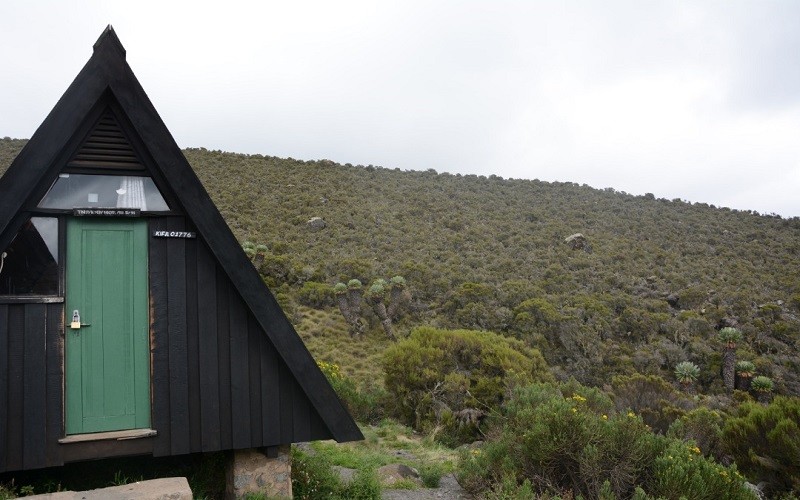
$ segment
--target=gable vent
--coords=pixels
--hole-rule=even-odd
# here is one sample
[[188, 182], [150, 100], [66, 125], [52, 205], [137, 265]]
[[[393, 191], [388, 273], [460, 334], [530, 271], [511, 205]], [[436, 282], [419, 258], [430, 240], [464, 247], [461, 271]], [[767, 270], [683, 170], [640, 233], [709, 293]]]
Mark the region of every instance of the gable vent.
[[67, 167], [90, 168], [100, 168], [122, 170], [145, 170], [144, 166], [140, 161], [113, 113], [106, 109], [87, 139], [73, 158], [67, 163]]

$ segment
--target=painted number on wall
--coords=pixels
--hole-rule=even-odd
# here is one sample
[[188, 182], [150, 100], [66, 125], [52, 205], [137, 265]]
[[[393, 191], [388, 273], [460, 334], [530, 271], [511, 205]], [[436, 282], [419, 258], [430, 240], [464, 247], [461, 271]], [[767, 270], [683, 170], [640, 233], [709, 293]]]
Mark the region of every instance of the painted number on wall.
[[153, 231], [153, 237], [170, 238], [177, 238], [192, 239], [196, 238], [196, 232], [176, 231], [157, 230]]

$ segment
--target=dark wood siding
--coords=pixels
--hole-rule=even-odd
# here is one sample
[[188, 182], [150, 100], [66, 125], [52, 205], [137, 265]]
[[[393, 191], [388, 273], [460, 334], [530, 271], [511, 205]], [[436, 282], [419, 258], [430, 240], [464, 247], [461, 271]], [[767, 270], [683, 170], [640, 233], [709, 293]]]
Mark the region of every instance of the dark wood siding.
[[[332, 437], [263, 330], [201, 239], [150, 238], [150, 266], [153, 355], [153, 426], [158, 432], [154, 445], [154, 456], [269, 446]], [[195, 231], [182, 216], [151, 219], [151, 230]]]
[[62, 399], [63, 305], [59, 303], [49, 304], [28, 303], [24, 304], [0, 304], [0, 470], [20, 470], [62, 465], [62, 460], [57, 441], [62, 436], [63, 408]]
[[[152, 427], [159, 432], [151, 444], [155, 456], [270, 446], [333, 437], [229, 279], [201, 239], [150, 238], [151, 349], [152, 371]], [[32, 469], [61, 465], [72, 457], [58, 441], [63, 435], [64, 303], [0, 303], [0, 471]], [[151, 229], [190, 230], [182, 216], [151, 219]], [[114, 454], [125, 453], [125, 447], [118, 446]]]

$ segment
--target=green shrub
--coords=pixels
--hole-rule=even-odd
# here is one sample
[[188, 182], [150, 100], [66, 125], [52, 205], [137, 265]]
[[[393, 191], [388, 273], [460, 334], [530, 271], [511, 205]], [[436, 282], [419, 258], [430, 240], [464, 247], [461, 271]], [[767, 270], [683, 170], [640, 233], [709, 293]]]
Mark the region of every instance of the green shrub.
[[493, 419], [486, 444], [479, 450], [465, 450], [462, 454], [459, 477], [462, 485], [472, 492], [494, 498], [513, 498], [516, 489], [528, 491], [527, 482], [535, 495], [560, 495], [568, 491], [576, 497], [595, 498], [713, 498], [752, 499], [735, 467], [727, 468], [703, 456], [700, 449], [692, 442], [688, 443], [654, 434], [637, 415], [630, 411], [610, 414], [597, 412], [594, 408], [603, 408], [601, 392], [588, 396], [592, 390], [573, 384], [536, 384], [518, 389], [504, 405], [502, 414]]
[[381, 497], [381, 487], [379, 479], [374, 470], [358, 470], [354, 475], [351, 481], [343, 485], [340, 491], [339, 498], [346, 500], [379, 500]]
[[419, 467], [419, 474], [424, 486], [430, 488], [436, 488], [438, 487], [442, 476], [444, 475], [445, 469], [444, 465], [440, 463], [430, 463]]
[[266, 254], [258, 269], [260, 273], [269, 287], [276, 287], [284, 283], [289, 283], [293, 281], [292, 269], [293, 265], [290, 256], [286, 255], [282, 255]]
[[353, 380], [341, 373], [340, 367], [336, 364], [319, 361], [318, 365], [339, 397], [345, 405], [349, 413], [358, 422], [373, 424], [377, 423], [384, 419], [387, 396], [386, 391], [378, 386], [371, 386], [358, 388]]
[[653, 464], [652, 477], [645, 488], [650, 495], [668, 500], [686, 498], [701, 500], [714, 500], [722, 498], [733, 500], [755, 500], [755, 496], [744, 485], [744, 477], [733, 467], [725, 467], [703, 456], [699, 448], [673, 439], [662, 454], [656, 458]]
[[294, 447], [291, 454], [292, 461], [291, 470], [293, 497], [302, 500], [314, 500], [323, 498], [335, 500], [380, 500], [381, 489], [379, 480], [374, 470], [360, 469], [354, 475], [351, 481], [344, 483], [334, 469], [327, 455], [321, 453], [313, 455], [307, 454]]
[[320, 308], [326, 307], [334, 305], [333, 290], [328, 284], [312, 281], [306, 281], [301, 287], [298, 292], [297, 298], [300, 303], [309, 307]]
[[[549, 384], [536, 384], [515, 390], [513, 397], [503, 406], [503, 414], [497, 418], [493, 432], [499, 433], [499, 438], [489, 442], [480, 450], [465, 453], [460, 476], [465, 486], [474, 492], [490, 490], [497, 484], [507, 482], [513, 477], [514, 484], [522, 486], [527, 479], [539, 494], [558, 494], [565, 489], [592, 498], [599, 497], [607, 480], [615, 495], [622, 497], [631, 496], [636, 485], [644, 480], [648, 468], [660, 451], [659, 441], [647, 428], [640, 418], [631, 412], [608, 414], [595, 412], [584, 394], [589, 388], [580, 388], [571, 394], [562, 387]], [[605, 407], [612, 407], [608, 399]]]
[[684, 414], [685, 410], [690, 409], [692, 404], [685, 396], [660, 377], [653, 375], [634, 374], [627, 376], [616, 376], [612, 378], [612, 386], [616, 407], [620, 412], [629, 409], [641, 416], [645, 423], [650, 426], [656, 431], [662, 433], [666, 432], [672, 422], [677, 418]]
[[409, 337], [386, 350], [384, 365], [386, 389], [389, 393], [392, 411], [402, 422], [420, 431], [430, 431], [439, 426], [445, 426], [443, 440], [466, 440], [474, 437], [476, 423], [472, 417], [489, 412], [498, 407], [509, 390], [516, 384], [547, 380], [552, 378], [540, 353], [519, 341], [488, 332], [461, 330], [444, 330], [427, 327], [414, 329]]
[[734, 418], [730, 418], [725, 424], [722, 432], [723, 446], [734, 458], [742, 472], [750, 478], [752, 482], [766, 482], [769, 486], [769, 492], [773, 494], [791, 492], [800, 494], [800, 424], [800, 398], [778, 396], [767, 406], [751, 402], [740, 405]]
[[293, 447], [291, 454], [291, 468], [292, 490], [294, 498], [312, 500], [322, 498], [334, 498], [341, 489], [341, 481], [336, 472], [332, 469], [331, 464], [325, 456], [321, 454], [313, 455], [307, 454], [298, 449]]
[[723, 420], [722, 416], [716, 411], [701, 407], [689, 412], [672, 423], [666, 435], [687, 442], [694, 441], [704, 454], [712, 456], [718, 459], [722, 458], [724, 452], [721, 441]]

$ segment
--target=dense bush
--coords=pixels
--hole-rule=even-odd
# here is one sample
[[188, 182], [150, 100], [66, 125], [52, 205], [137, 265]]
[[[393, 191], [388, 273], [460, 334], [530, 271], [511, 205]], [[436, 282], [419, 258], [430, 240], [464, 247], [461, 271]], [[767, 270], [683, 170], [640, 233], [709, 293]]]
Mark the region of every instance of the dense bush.
[[[539, 493], [558, 493], [564, 489], [592, 498], [597, 498], [604, 482], [609, 480], [615, 495], [628, 497], [637, 484], [642, 482], [648, 467], [660, 453], [660, 443], [634, 413], [596, 413], [587, 403], [590, 399], [581, 394], [591, 389], [584, 388], [578, 392], [562, 394], [560, 387], [547, 384], [538, 384], [519, 389], [505, 405], [503, 415], [495, 422], [500, 425], [496, 430], [499, 436], [465, 462], [462, 479], [470, 490], [477, 491], [490, 489], [505, 478], [514, 478], [514, 482], [521, 485], [527, 479]], [[606, 395], [608, 409], [612, 406]]]
[[755, 500], [755, 495], [744, 486], [744, 477], [733, 467], [725, 467], [703, 456], [700, 449], [673, 439], [667, 447], [654, 461], [650, 478], [645, 488], [647, 493], [657, 498], [678, 500], [684, 498], [700, 500]]
[[353, 418], [359, 422], [373, 424], [379, 422], [386, 416], [385, 409], [387, 405], [387, 395], [385, 390], [379, 386], [373, 385], [358, 388], [354, 381], [342, 373], [338, 365], [321, 361], [317, 363], [320, 368]]
[[642, 417], [645, 423], [658, 432], [665, 433], [673, 421], [693, 406], [693, 403], [671, 385], [658, 376], [650, 375], [633, 374], [628, 376], [617, 376], [612, 378], [612, 387], [616, 408], [620, 411], [631, 410]]
[[725, 448], [731, 454], [742, 471], [746, 475], [754, 482], [766, 482], [773, 493], [793, 491], [795, 495], [800, 494], [800, 398], [778, 396], [767, 407], [750, 401], [740, 405], [734, 418], [730, 418], [723, 427], [722, 436]]
[[329, 284], [312, 281], [306, 281], [300, 288], [298, 292], [298, 301], [302, 304], [311, 307], [320, 308], [334, 305], [334, 296], [333, 289]]
[[634, 412], [602, 413], [594, 408], [612, 408], [610, 399], [596, 389], [591, 389], [574, 384], [568, 385], [537, 384], [518, 389], [504, 405], [502, 414], [492, 420], [486, 445], [480, 450], [465, 451], [460, 474], [461, 483], [474, 493], [502, 492], [532, 499], [532, 494], [559, 495], [565, 492], [590, 498], [645, 498], [648, 494], [658, 498], [719, 498], [748, 499], [752, 498], [735, 469], [722, 466], [704, 457], [696, 445], [654, 434]]
[[526, 346], [522, 342], [489, 332], [462, 330], [447, 330], [422, 327], [414, 330], [408, 337], [386, 351], [384, 366], [386, 388], [390, 395], [391, 409], [400, 420], [418, 430], [430, 431], [439, 426], [444, 426], [444, 440], [466, 440], [472, 438], [482, 416], [498, 407], [511, 388], [518, 384], [552, 379], [539, 352]]
[[703, 454], [720, 459], [724, 456], [724, 450], [722, 446], [722, 434], [723, 416], [718, 412], [704, 407], [700, 407], [687, 413], [673, 422], [670, 426], [667, 435], [687, 442], [692, 441], [700, 448]]

